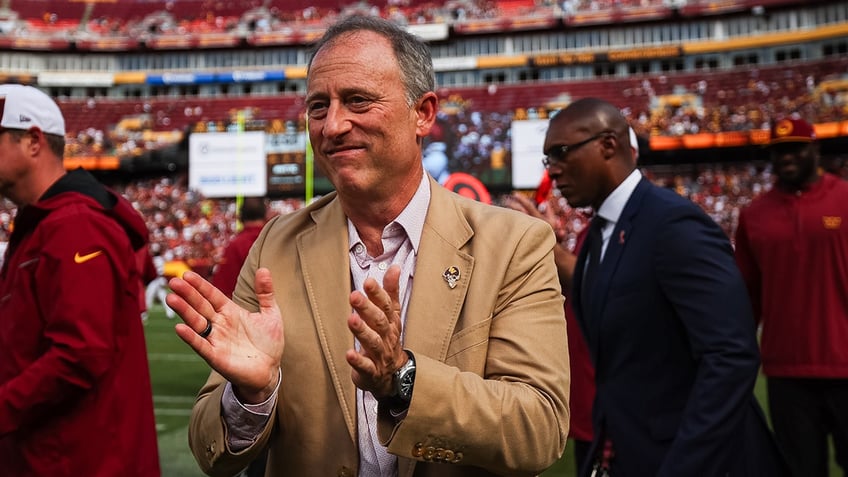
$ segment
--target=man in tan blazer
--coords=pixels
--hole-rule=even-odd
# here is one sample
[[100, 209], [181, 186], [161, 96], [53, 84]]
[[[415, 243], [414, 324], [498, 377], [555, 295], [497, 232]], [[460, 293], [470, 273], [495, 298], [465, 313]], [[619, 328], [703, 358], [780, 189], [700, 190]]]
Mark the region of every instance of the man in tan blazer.
[[423, 171], [421, 145], [433, 124], [438, 107], [430, 52], [424, 44], [391, 23], [375, 18], [351, 17], [328, 29], [310, 64], [306, 99], [310, 138], [318, 162], [337, 190], [296, 213], [272, 219], [258, 237], [240, 274], [233, 301], [192, 272], [170, 282], [175, 293], [167, 301], [183, 318], [176, 331], [215, 370], [200, 392], [190, 421], [190, 446], [201, 468], [210, 475], [234, 475], [268, 446], [267, 476], [453, 476], [536, 475], [561, 457], [568, 432], [569, 361], [561, 292], [553, 257], [554, 235], [548, 224], [519, 213], [470, 201], [442, 188]]

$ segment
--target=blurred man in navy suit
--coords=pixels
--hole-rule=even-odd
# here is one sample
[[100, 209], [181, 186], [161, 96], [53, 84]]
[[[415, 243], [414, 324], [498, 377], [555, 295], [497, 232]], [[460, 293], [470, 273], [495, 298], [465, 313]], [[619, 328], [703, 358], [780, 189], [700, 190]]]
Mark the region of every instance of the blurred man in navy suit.
[[569, 203], [575, 207], [593, 206], [595, 213], [575, 267], [572, 295], [574, 308], [595, 367], [597, 392], [593, 410], [594, 437], [588, 463], [582, 470], [582, 475], [643, 476], [719, 476], [784, 475], [784, 464], [752, 392], [760, 363], [751, 306], [727, 236], [697, 205], [642, 178], [630, 148], [628, 124], [615, 105], [589, 98], [576, 101], [551, 119], [544, 145], [546, 170]]

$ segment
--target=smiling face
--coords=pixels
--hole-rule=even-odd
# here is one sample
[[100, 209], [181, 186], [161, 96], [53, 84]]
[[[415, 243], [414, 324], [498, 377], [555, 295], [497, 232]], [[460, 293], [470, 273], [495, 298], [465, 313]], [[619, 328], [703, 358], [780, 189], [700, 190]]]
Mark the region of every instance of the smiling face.
[[347, 32], [321, 48], [314, 57], [309, 69], [306, 98], [309, 134], [316, 161], [339, 192], [348, 202], [390, 200], [401, 191], [410, 191], [406, 201], [412, 196], [422, 176], [421, 138], [428, 133], [435, 116], [436, 97], [434, 93], [426, 94], [412, 105], [408, 103], [406, 92], [394, 51], [386, 38], [372, 31]]

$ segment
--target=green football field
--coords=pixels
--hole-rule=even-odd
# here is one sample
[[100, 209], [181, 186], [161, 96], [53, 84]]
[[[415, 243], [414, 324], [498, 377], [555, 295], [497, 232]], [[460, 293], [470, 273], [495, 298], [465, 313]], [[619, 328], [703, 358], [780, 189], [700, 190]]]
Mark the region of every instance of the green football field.
[[167, 319], [161, 306], [157, 305], [150, 312], [145, 331], [152, 383], [159, 448], [163, 477], [200, 477], [204, 475], [199, 469], [188, 449], [187, 438], [187, 426], [194, 397], [210, 372], [208, 365], [193, 352], [175, 333], [174, 326], [178, 320]]
[[[195, 395], [208, 376], [209, 368], [191, 349], [178, 338], [174, 331], [175, 320], [167, 320], [161, 307], [157, 305], [152, 309], [145, 329], [152, 381], [155, 411], [159, 441], [159, 449], [163, 477], [200, 477], [204, 475], [198, 468], [188, 449], [187, 438], [187, 426], [191, 409]], [[543, 477], [572, 477], [576, 475], [572, 449], [570, 445], [566, 449], [564, 457], [543, 475]], [[757, 396], [764, 405], [765, 388], [763, 380], [759, 380], [756, 389]], [[835, 462], [831, 458], [831, 475], [839, 475]]]

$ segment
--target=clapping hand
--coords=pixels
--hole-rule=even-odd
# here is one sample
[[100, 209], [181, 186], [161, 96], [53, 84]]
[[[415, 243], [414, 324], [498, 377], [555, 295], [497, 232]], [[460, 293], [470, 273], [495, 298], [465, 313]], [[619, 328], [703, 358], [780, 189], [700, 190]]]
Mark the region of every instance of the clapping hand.
[[359, 350], [349, 349], [345, 357], [352, 369], [351, 374], [354, 384], [359, 388], [370, 392], [377, 398], [389, 396], [392, 392], [393, 373], [403, 365], [408, 358], [402, 347], [401, 338], [401, 306], [399, 300], [399, 287], [400, 267], [394, 264], [386, 271], [382, 288], [374, 278], [367, 278], [363, 285], [364, 293], [355, 290], [350, 296], [350, 303], [354, 311], [348, 318], [348, 326], [361, 345]]
[[185, 323], [176, 324], [176, 333], [182, 339], [216, 371], [232, 383], [239, 397], [247, 403], [259, 403], [268, 398], [276, 388], [284, 346], [283, 323], [281, 313], [274, 297], [270, 271], [263, 267], [256, 271], [254, 287], [260, 311], [251, 313], [239, 306], [197, 273], [188, 271], [180, 278], [171, 279], [169, 284], [174, 293], [167, 295], [167, 304], [177, 312]]

